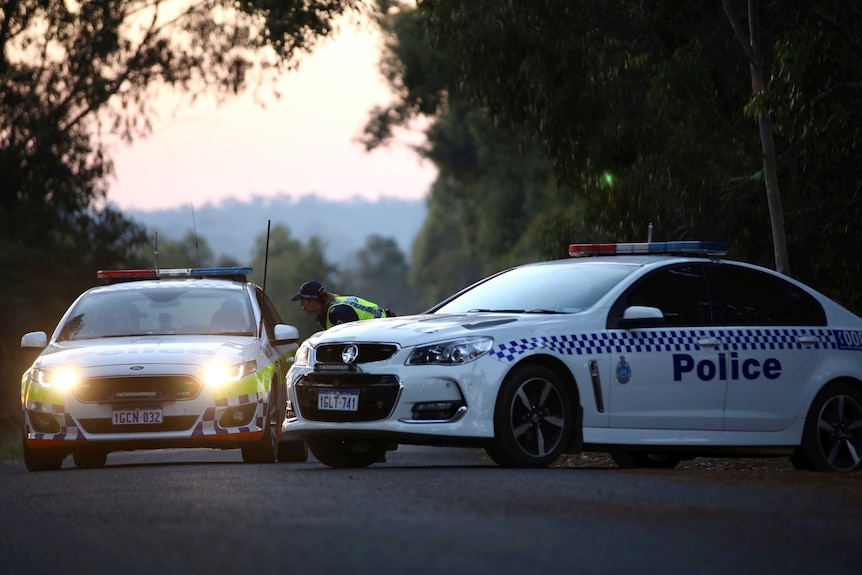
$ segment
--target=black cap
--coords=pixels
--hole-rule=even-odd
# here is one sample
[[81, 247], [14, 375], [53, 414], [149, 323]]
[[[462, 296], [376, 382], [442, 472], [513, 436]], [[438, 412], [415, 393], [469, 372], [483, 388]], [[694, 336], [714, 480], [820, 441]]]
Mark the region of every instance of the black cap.
[[308, 281], [302, 284], [299, 290], [295, 295], [291, 297], [291, 301], [297, 301], [301, 299], [317, 299], [323, 290], [323, 286], [319, 282], [311, 280], [313, 281]]

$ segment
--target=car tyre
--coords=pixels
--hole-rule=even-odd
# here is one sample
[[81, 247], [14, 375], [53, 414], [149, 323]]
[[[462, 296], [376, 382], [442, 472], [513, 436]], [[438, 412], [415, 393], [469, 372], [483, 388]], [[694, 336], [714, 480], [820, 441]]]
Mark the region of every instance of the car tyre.
[[502, 384], [495, 409], [494, 423], [495, 435], [494, 441], [486, 447], [486, 451], [493, 461], [504, 467], [546, 467], [558, 458], [566, 448], [574, 422], [574, 413], [568, 390], [560, 378], [553, 370], [545, 366], [525, 364], [517, 367], [511, 371]]
[[25, 465], [28, 471], [33, 472], [59, 470], [62, 466], [63, 461], [67, 454], [48, 449], [34, 449], [30, 448], [25, 437], [23, 440], [23, 453]]
[[305, 441], [281, 441], [278, 446], [278, 462], [306, 462], [308, 459], [308, 447]]
[[105, 466], [107, 460], [108, 452], [101, 450], [87, 450], [82, 449], [73, 451], [73, 460], [76, 466], [80, 468], [100, 468]]
[[816, 396], [809, 410], [803, 430], [801, 446], [790, 459], [795, 468], [818, 471], [851, 472], [859, 470], [862, 465], [862, 392], [848, 383], [836, 382], [828, 385]]
[[609, 453], [611, 458], [618, 467], [625, 469], [643, 468], [652, 469], [673, 469], [677, 467], [682, 460], [682, 457], [677, 455], [664, 453], [617, 452]]
[[264, 421], [264, 431], [262, 437], [257, 442], [241, 448], [243, 461], [247, 463], [274, 463], [278, 461], [278, 451], [279, 445], [278, 436], [284, 417], [285, 409], [280, 404], [277, 383], [273, 380], [271, 389], [276, 390], [271, 393], [270, 400], [267, 405]]
[[367, 467], [376, 462], [384, 460], [387, 446], [386, 442], [367, 440], [345, 440], [334, 438], [308, 440], [308, 447], [316, 459], [327, 466], [335, 468], [358, 468]]

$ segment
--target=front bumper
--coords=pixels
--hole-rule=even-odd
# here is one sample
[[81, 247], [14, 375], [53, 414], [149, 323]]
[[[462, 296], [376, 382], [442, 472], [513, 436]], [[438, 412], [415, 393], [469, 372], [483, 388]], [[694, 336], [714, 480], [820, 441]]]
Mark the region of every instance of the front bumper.
[[[367, 366], [353, 372], [336, 372], [293, 366], [288, 375], [288, 415], [282, 430], [284, 439], [297, 440], [330, 435], [386, 439], [392, 442], [430, 445], [479, 444], [494, 437], [493, 416], [501, 373], [493, 373], [499, 362], [475, 362], [458, 366], [413, 366], [393, 365]], [[349, 393], [358, 391], [359, 396], [356, 410], [340, 410], [324, 409], [318, 402], [321, 393]]]
[[[253, 393], [215, 399], [210, 394], [201, 394], [198, 398], [164, 403], [124, 404], [87, 403], [79, 401], [70, 393], [61, 404], [29, 400], [24, 407], [24, 422], [25, 438], [30, 448], [70, 448], [86, 444], [109, 449], [155, 449], [175, 447], [208, 447], [227, 448], [238, 447], [250, 441], [256, 441], [262, 436], [269, 393]], [[115, 409], [135, 409], [160, 408], [162, 416], [159, 423], [114, 424], [112, 416]]]

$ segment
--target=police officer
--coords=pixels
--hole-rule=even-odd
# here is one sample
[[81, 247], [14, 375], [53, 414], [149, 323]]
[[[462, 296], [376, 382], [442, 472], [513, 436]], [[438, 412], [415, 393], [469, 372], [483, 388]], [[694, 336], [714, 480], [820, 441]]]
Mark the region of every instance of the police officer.
[[388, 310], [370, 301], [354, 296], [344, 296], [326, 291], [320, 283], [312, 280], [302, 284], [298, 292], [292, 297], [290, 301], [299, 301], [304, 312], [315, 315], [318, 323], [325, 329], [339, 324], [362, 320], [393, 316]]

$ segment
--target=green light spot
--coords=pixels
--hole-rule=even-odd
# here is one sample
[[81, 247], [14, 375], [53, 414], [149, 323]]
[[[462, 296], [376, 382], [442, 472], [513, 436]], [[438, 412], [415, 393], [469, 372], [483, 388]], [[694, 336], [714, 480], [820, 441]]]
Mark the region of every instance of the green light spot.
[[612, 173], [606, 171], [602, 175], [600, 181], [601, 187], [612, 187], [615, 179]]

